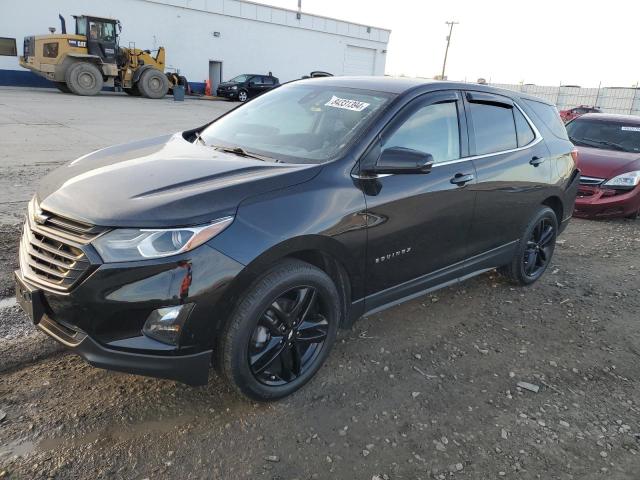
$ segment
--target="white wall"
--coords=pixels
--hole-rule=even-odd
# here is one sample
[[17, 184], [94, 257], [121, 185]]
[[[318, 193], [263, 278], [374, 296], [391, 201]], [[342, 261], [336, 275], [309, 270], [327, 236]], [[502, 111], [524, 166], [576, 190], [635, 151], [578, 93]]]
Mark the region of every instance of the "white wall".
[[[325, 70], [339, 75], [343, 73], [347, 45], [376, 49], [375, 75], [384, 75], [385, 53], [390, 31], [358, 25], [303, 13], [299, 21], [295, 12], [236, 0], [111, 0], [107, 1], [89, 0], [30, 0], [29, 15], [25, 14], [24, 8], [4, 8], [0, 23], [0, 36], [17, 38], [18, 53], [22, 54], [22, 40], [26, 35], [47, 33], [49, 25], [60, 31], [58, 12], [66, 18], [68, 33], [75, 30], [72, 14], [83, 14], [120, 18], [123, 28], [120, 45], [127, 46], [131, 40], [138, 48], [153, 49], [164, 45], [167, 50], [167, 67], [178, 68], [190, 81], [203, 82], [209, 75], [208, 60], [219, 60], [223, 62], [223, 80], [241, 73], [264, 73], [271, 71], [283, 81], [299, 78], [313, 70]], [[0, 57], [0, 69], [20, 70], [17, 58]], [[220, 32], [220, 37], [214, 37], [212, 32]]]

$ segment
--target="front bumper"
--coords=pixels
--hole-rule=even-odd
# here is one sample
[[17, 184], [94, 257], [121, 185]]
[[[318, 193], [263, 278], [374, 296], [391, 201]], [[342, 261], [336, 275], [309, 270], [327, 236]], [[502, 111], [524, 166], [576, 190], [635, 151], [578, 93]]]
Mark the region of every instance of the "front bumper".
[[[120, 351], [103, 346], [84, 333], [76, 331], [54, 321], [45, 315], [38, 324], [38, 328], [96, 367], [121, 372], [174, 380], [193, 386], [207, 385], [212, 350], [206, 350], [195, 354], [175, 356], [168, 356]], [[145, 338], [148, 342], [160, 343]]]
[[218, 89], [215, 94], [219, 97], [227, 98], [232, 99], [237, 99], [238, 97], [238, 90], [222, 90]]
[[[227, 287], [244, 267], [206, 244], [185, 254], [155, 260], [93, 265], [90, 273], [69, 291], [55, 291], [23, 274], [21, 270], [16, 271], [16, 292], [25, 311], [29, 312], [40, 329], [95, 366], [125, 372], [175, 380], [192, 385], [201, 385], [207, 382], [214, 341], [224, 323], [223, 309]], [[195, 305], [184, 325], [177, 345], [169, 345], [142, 335], [142, 328], [150, 314], [156, 309], [188, 303]], [[21, 264], [25, 254], [21, 250]]]
[[623, 217], [631, 215], [640, 209], [640, 186], [635, 187], [632, 191], [618, 191], [597, 186], [589, 186], [581, 185], [576, 200], [574, 212], [574, 216], [584, 218], [604, 218]]

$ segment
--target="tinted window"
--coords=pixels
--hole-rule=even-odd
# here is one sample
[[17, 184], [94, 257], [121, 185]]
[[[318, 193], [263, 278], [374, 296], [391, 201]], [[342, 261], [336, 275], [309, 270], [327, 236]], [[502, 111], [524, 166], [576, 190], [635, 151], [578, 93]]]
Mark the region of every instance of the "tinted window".
[[0, 55], [5, 56], [17, 56], [16, 42], [15, 38], [0, 38]]
[[519, 147], [525, 146], [534, 141], [535, 135], [531, 127], [523, 115], [518, 108], [514, 108], [513, 113], [515, 121], [517, 134], [517, 142]]
[[263, 77], [263, 83], [267, 85], [271, 85], [275, 84], [274, 78], [272, 77], [270, 77], [266, 76], [268, 77]]
[[485, 154], [498, 152], [517, 148], [517, 140], [516, 131], [512, 109], [489, 104], [477, 103], [470, 103], [470, 110], [473, 122], [475, 136], [476, 154], [480, 155]]
[[431, 154], [435, 162], [442, 162], [460, 158], [460, 140], [457, 109], [455, 101], [424, 106], [415, 112], [406, 120], [388, 137], [383, 142], [383, 148], [400, 147], [409, 148]]
[[539, 119], [550, 129], [553, 134], [559, 138], [568, 140], [567, 133], [564, 125], [555, 106], [531, 100], [525, 99], [524, 101], [534, 112]]
[[632, 152], [640, 152], [640, 124], [634, 122], [624, 123], [578, 118], [567, 125], [567, 129], [570, 139], [574, 144], [607, 150], [612, 150]]

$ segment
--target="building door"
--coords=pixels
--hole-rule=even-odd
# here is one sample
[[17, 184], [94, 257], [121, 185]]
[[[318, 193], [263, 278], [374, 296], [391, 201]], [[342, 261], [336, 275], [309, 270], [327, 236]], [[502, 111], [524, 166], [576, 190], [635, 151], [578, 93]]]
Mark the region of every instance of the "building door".
[[376, 50], [374, 49], [347, 45], [345, 53], [344, 67], [343, 71], [345, 75], [374, 75], [375, 71], [375, 64]]
[[222, 61], [209, 61], [209, 79], [211, 87], [211, 91], [212, 95], [216, 95], [216, 90], [217, 92], [218, 87], [222, 81]]

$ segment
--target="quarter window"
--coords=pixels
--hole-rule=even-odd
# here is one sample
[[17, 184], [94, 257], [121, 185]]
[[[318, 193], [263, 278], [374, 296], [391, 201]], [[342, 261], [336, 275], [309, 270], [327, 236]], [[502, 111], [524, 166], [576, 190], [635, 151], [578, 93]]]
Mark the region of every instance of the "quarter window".
[[475, 137], [476, 154], [480, 155], [498, 152], [517, 148], [518, 144], [516, 131], [512, 108], [508, 107], [502, 107], [494, 104], [474, 103], [470, 103], [470, 110], [473, 122]]
[[17, 56], [16, 38], [6, 38], [0, 37], [0, 56]]
[[[524, 103], [532, 109], [535, 114], [554, 135], [563, 140], [568, 140], [567, 132], [563, 123], [555, 106], [532, 100], [525, 99]], [[534, 122], [538, 125], [535, 118], [533, 118]]]
[[515, 121], [517, 134], [517, 139], [518, 147], [526, 146], [534, 140], [535, 135], [531, 127], [523, 115], [518, 108], [512, 108]]
[[460, 158], [460, 138], [457, 107], [456, 102], [449, 102], [427, 105], [417, 110], [394, 131], [383, 143], [383, 149], [395, 147], [404, 147], [431, 154], [436, 163], [443, 162]]

